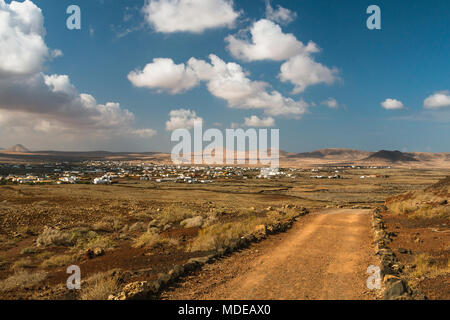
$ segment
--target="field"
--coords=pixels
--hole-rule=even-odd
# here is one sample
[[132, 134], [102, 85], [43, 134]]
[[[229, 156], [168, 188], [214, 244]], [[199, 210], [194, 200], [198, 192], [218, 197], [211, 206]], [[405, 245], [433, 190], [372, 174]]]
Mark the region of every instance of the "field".
[[[305, 208], [311, 211], [321, 208], [370, 208], [383, 203], [387, 197], [411, 191], [421, 190], [443, 178], [447, 172], [439, 170], [413, 169], [348, 169], [340, 172], [342, 179], [311, 179], [311, 171], [302, 171], [296, 178], [233, 180], [222, 179], [207, 185], [195, 185], [125, 180], [113, 185], [0, 185], [0, 299], [105, 299], [128, 283], [141, 280], [155, 279], [159, 273], [167, 272], [172, 266], [181, 264], [191, 258], [206, 255], [263, 225], [270, 226], [282, 220], [296, 215]], [[82, 271], [82, 291], [69, 291], [66, 287], [66, 268], [70, 265], [79, 265]], [[384, 176], [375, 178], [360, 178], [371, 175]]]

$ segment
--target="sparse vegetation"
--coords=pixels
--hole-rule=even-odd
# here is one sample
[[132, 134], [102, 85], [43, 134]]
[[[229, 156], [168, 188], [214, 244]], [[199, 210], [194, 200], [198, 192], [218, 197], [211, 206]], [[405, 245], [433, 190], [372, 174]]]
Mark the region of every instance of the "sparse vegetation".
[[392, 197], [386, 200], [386, 205], [391, 212], [397, 214], [405, 214], [412, 218], [450, 218], [450, 205], [448, 201], [450, 198], [450, 187], [449, 178], [442, 180], [434, 185], [423, 190], [413, 191], [397, 196]]
[[158, 233], [150, 232], [152, 231], [147, 231], [140, 236], [136, 239], [133, 245], [133, 247], [138, 248], [143, 248], [141, 247], [149, 248], [153, 248], [167, 246], [176, 246], [178, 245], [178, 241], [174, 239], [161, 237]]
[[53, 256], [42, 262], [41, 266], [45, 268], [51, 267], [55, 267], [68, 266], [74, 263], [77, 259], [78, 258], [74, 255], [56, 255], [58, 256]]
[[28, 268], [32, 268], [35, 266], [32, 261], [29, 257], [25, 257], [27, 258], [23, 258], [16, 261], [11, 265], [11, 270], [15, 271], [19, 271]]
[[107, 272], [108, 273], [98, 273], [94, 275], [87, 279], [86, 284], [81, 291], [80, 298], [83, 300], [107, 300], [108, 296], [114, 293], [118, 290], [118, 286], [117, 279]]
[[47, 278], [47, 272], [39, 271], [34, 273], [30, 273], [26, 271], [20, 271], [15, 273], [15, 274], [0, 282], [0, 292], [4, 292], [19, 288], [22, 289], [30, 288], [38, 284]]
[[35, 248], [33, 247], [27, 247], [21, 250], [21, 252], [22, 255], [28, 255], [35, 254], [37, 252]]
[[443, 266], [438, 266], [431, 257], [427, 254], [420, 254], [415, 257], [414, 262], [415, 267], [413, 272], [409, 275], [414, 279], [425, 277], [428, 278], [434, 278], [439, 276], [444, 275], [450, 274], [450, 260], [447, 260], [447, 264]]

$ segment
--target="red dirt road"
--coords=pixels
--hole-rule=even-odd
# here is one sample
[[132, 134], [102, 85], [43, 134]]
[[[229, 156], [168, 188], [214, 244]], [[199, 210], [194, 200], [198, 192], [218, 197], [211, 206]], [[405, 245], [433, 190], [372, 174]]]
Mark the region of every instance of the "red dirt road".
[[376, 263], [371, 244], [372, 238], [369, 210], [349, 209], [325, 210], [300, 218], [288, 232], [275, 236], [213, 264], [205, 266], [198, 274], [187, 278], [184, 282], [164, 293], [161, 299], [197, 299], [201, 300], [212, 299], [259, 299], [263, 300], [274, 299], [299, 300], [334, 299], [373, 299], [376, 295], [366, 287], [367, 267]]

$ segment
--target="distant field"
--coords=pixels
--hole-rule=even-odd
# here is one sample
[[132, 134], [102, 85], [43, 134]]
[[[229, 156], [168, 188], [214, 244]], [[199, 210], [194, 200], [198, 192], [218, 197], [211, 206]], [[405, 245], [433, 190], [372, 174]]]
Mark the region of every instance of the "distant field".
[[[38, 186], [12, 185], [0, 186], [0, 298], [12, 299], [23, 298], [107, 298], [106, 292], [115, 291], [126, 282], [154, 278], [161, 272], [166, 272], [174, 265], [215, 250], [222, 245], [262, 224], [269, 225], [295, 214], [304, 206], [310, 210], [326, 207], [369, 207], [383, 203], [387, 197], [409, 191], [420, 190], [444, 177], [447, 172], [438, 170], [373, 169], [369, 170], [350, 170], [341, 172], [343, 179], [310, 179], [311, 173], [306, 171], [294, 179], [260, 180], [221, 180], [209, 185], [161, 184], [150, 182], [123, 181], [118, 184], [106, 186], [82, 185], [46, 185]], [[72, 264], [80, 265], [88, 285], [85, 291], [73, 293], [65, 289], [66, 267]], [[99, 278], [108, 276], [114, 269], [120, 276], [120, 281], [109, 283], [107, 288], [96, 288]], [[384, 175], [390, 178], [359, 178], [370, 174]]]

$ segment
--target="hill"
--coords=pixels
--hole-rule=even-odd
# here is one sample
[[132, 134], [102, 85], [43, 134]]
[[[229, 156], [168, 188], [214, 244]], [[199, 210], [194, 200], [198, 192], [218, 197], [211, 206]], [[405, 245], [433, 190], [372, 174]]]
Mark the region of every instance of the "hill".
[[25, 147], [24, 146], [20, 144], [17, 144], [12, 147], [6, 150], [6, 151], [10, 152], [19, 153], [27, 153], [31, 151]]
[[416, 162], [418, 161], [414, 156], [413, 154], [405, 153], [398, 151], [392, 151], [382, 150], [372, 154], [364, 160], [369, 161], [375, 161], [396, 162]]
[[450, 176], [449, 176], [424, 189], [410, 192], [388, 198], [385, 203], [388, 208], [392, 213], [408, 215], [410, 217], [433, 218], [446, 218], [450, 217], [450, 206], [448, 200], [450, 197]]
[[329, 148], [317, 150], [310, 152], [294, 154], [287, 157], [292, 158], [303, 159], [301, 158], [310, 159], [329, 159], [352, 160], [359, 160], [365, 157], [368, 157], [371, 153], [371, 152], [352, 149], [338, 148]]

